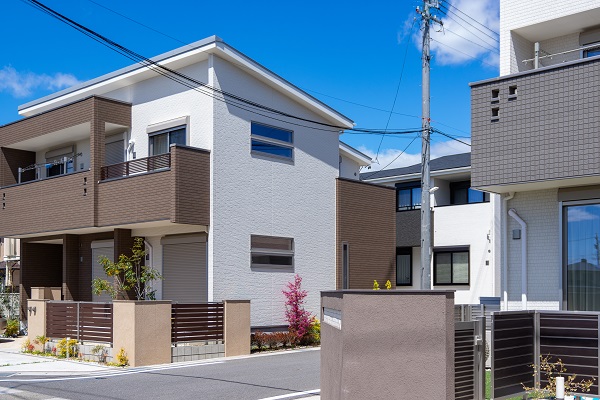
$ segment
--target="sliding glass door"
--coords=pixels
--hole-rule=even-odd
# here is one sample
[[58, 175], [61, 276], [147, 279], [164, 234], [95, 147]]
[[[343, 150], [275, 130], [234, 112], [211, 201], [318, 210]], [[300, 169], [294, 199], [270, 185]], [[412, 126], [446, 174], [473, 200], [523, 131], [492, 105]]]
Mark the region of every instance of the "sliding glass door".
[[583, 204], [583, 205], [564, 206], [565, 248], [565, 255], [567, 307], [569, 310], [592, 311], [600, 311], [600, 204]]

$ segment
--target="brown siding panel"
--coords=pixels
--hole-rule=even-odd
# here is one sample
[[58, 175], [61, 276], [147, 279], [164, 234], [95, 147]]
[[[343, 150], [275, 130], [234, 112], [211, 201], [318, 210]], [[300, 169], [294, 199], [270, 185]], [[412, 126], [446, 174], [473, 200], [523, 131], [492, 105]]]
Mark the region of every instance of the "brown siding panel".
[[21, 307], [21, 314], [22, 318], [26, 319], [26, 314], [27, 300], [31, 298], [31, 287], [61, 287], [63, 274], [62, 259], [63, 254], [61, 245], [21, 242], [21, 283], [20, 287]]
[[342, 258], [341, 247], [343, 242], [347, 242], [349, 246], [349, 281], [350, 289], [370, 289], [373, 285], [373, 280], [378, 280], [382, 288], [388, 279], [395, 288], [396, 229], [395, 189], [339, 178], [337, 182], [336, 237], [336, 286], [339, 290], [342, 286]]
[[172, 222], [187, 224], [209, 225], [210, 211], [210, 154], [208, 151], [183, 147], [173, 147], [171, 152], [172, 156], [172, 168], [175, 173], [174, 179], [175, 201]]

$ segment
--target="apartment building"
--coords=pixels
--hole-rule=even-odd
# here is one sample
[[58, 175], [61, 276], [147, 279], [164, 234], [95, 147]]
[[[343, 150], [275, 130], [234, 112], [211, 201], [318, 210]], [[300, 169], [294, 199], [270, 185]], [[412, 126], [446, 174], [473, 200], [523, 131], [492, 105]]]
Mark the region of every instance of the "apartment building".
[[[471, 153], [464, 153], [431, 159], [431, 188], [433, 251], [431, 275], [433, 288], [456, 290], [456, 302], [462, 304], [478, 304], [492, 301], [500, 295], [499, 255], [499, 239], [500, 227], [495, 217], [499, 204], [499, 196], [471, 189]], [[397, 289], [419, 289], [424, 275], [421, 266], [421, 164], [375, 172], [368, 172], [361, 175], [363, 181], [393, 188], [393, 201], [389, 204], [396, 227], [394, 282]]]
[[[107, 300], [92, 294], [91, 279], [104, 275], [97, 260], [100, 255], [115, 258], [130, 251], [134, 237], [143, 237], [148, 251], [147, 263], [157, 268], [165, 279], [156, 283], [157, 298], [186, 302], [220, 301], [226, 299], [251, 299], [253, 327], [284, 325], [283, 289], [296, 273], [302, 276], [304, 289], [308, 290], [307, 309], [318, 315], [320, 291], [335, 288], [336, 180], [344, 163], [344, 175], [353, 176], [368, 160], [355, 150], [338, 142], [341, 129], [353, 127], [353, 122], [238, 51], [217, 37], [211, 37], [155, 57], [153, 61], [204, 82], [217, 90], [203, 89], [208, 95], [186, 87], [137, 64], [20, 106], [22, 119], [0, 127], [0, 185], [3, 197], [0, 212], [0, 237], [20, 239], [22, 309], [31, 295], [31, 287], [61, 287], [63, 300]], [[250, 107], [240, 107], [222, 97], [225, 91], [298, 117], [340, 127], [330, 128], [257, 111]]]
[[4, 286], [7, 288], [19, 287], [20, 283], [20, 245], [18, 239], [5, 238], [0, 240], [0, 257], [2, 260], [0, 263], [0, 287]]
[[472, 104], [472, 185], [477, 189], [502, 195], [502, 301], [504, 309], [559, 309], [600, 311], [600, 259], [598, 241], [600, 230], [600, 164], [597, 159], [600, 143], [600, 103], [597, 89], [600, 75], [600, 1], [535, 1], [500, 0], [500, 77], [471, 84]]

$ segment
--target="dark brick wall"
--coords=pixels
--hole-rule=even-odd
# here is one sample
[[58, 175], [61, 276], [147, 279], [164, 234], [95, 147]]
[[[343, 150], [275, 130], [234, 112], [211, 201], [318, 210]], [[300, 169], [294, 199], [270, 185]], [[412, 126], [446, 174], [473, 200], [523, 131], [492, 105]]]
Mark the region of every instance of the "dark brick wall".
[[[36, 156], [34, 152], [8, 148], [2, 148], [0, 158], [0, 187], [11, 185], [18, 183], [18, 168], [23, 168], [33, 164], [36, 162]], [[21, 179], [22, 183], [28, 181], [35, 179], [35, 170], [31, 170], [23, 173]]]
[[[600, 174], [600, 163], [597, 155], [600, 151], [600, 107], [598, 87], [600, 83], [600, 60], [596, 59], [560, 65], [473, 84], [471, 92], [472, 126], [472, 174], [471, 179], [473, 187], [481, 187], [580, 177]], [[512, 85], [517, 87], [517, 96], [509, 100], [509, 89]], [[499, 90], [499, 100], [493, 104], [491, 100], [492, 90]], [[499, 108], [498, 121], [492, 121], [492, 108]]]
[[[410, 210], [408, 211], [396, 212], [396, 245], [399, 247], [420, 247], [421, 231], [421, 210]], [[433, 214], [432, 216], [432, 222], [433, 220]]]
[[395, 189], [356, 181], [339, 178], [337, 182], [336, 233], [336, 285], [338, 289], [342, 288], [342, 243], [347, 242], [349, 246], [349, 289], [371, 289], [373, 285], [373, 280], [378, 280], [382, 288], [388, 279], [395, 288], [396, 232]]
[[31, 298], [31, 287], [62, 287], [63, 267], [62, 260], [63, 254], [61, 245], [52, 244], [30, 243], [21, 241], [21, 283], [20, 287], [21, 307], [22, 318], [26, 317], [27, 300]]
[[203, 150], [186, 147], [182, 147], [176, 146], [171, 148], [174, 190], [174, 206], [172, 212], [171, 222], [179, 223], [206, 225], [210, 225], [210, 152]]
[[62, 292], [64, 300], [77, 300], [80, 298], [79, 277], [80, 264], [79, 247], [79, 235], [63, 235], [63, 247], [62, 245], [63, 257]]

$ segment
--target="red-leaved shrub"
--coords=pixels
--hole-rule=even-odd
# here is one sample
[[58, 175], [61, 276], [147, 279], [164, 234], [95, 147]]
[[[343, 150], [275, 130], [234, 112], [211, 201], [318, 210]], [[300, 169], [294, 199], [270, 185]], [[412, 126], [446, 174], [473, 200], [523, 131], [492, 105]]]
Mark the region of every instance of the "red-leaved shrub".
[[286, 298], [285, 304], [286, 308], [285, 316], [288, 323], [290, 332], [294, 333], [298, 341], [301, 341], [308, 332], [311, 325], [311, 314], [303, 308], [304, 300], [308, 294], [306, 290], [301, 289], [302, 278], [296, 274], [293, 282], [288, 282], [286, 286], [287, 290], [282, 291]]

